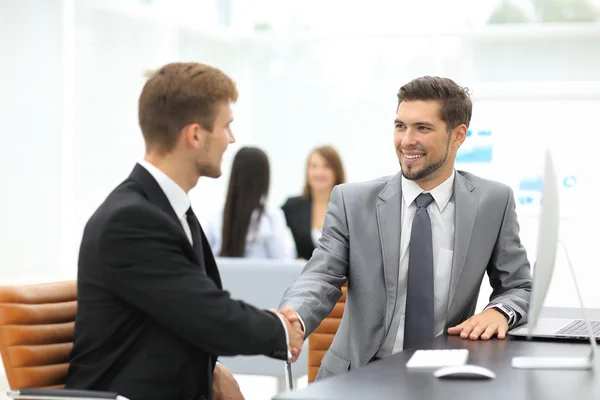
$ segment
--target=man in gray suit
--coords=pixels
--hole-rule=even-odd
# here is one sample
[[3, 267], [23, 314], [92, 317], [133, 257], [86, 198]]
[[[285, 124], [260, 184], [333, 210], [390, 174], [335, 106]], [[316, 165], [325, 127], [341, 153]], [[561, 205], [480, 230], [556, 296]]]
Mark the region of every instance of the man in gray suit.
[[[472, 104], [467, 90], [447, 78], [423, 77], [414, 80], [400, 88], [394, 134], [394, 142], [402, 173], [368, 182], [339, 185], [333, 189], [319, 244], [301, 275], [285, 293], [279, 309], [290, 319], [299, 318], [308, 337], [330, 312], [341, 295], [341, 287], [348, 281], [348, 291], [344, 314], [339, 329], [329, 350], [324, 356], [318, 378], [340, 374], [405, 349], [428, 348], [434, 337], [445, 332], [473, 340], [505, 337], [508, 329], [526, 320], [531, 286], [530, 267], [525, 250], [521, 243], [513, 193], [509, 186], [454, 169], [457, 151], [465, 140], [472, 113]], [[485, 271], [493, 289], [489, 304], [481, 313], [474, 315], [480, 287]]]

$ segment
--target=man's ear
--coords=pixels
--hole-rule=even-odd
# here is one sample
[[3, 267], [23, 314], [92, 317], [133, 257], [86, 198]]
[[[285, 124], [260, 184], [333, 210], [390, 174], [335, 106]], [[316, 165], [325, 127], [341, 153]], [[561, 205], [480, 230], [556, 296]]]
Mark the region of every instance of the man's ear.
[[183, 127], [181, 132], [182, 138], [187, 145], [195, 148], [199, 145], [203, 131], [199, 124], [193, 123], [187, 125]]
[[465, 124], [461, 124], [455, 128], [454, 129], [452, 133], [453, 139], [452, 137], [452, 142], [455, 147], [457, 148], [461, 146], [465, 140], [467, 135], [468, 128]]

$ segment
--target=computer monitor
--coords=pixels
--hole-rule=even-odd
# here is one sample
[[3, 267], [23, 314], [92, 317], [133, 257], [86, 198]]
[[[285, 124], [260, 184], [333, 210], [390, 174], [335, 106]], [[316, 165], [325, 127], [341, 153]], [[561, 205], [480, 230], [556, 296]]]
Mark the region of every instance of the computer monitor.
[[544, 160], [544, 167], [543, 184], [539, 222], [539, 228], [537, 242], [536, 260], [533, 269], [533, 283], [531, 295], [527, 326], [529, 332], [531, 333], [536, 326], [539, 317], [545, 301], [553, 274], [559, 238], [559, 224], [560, 218], [559, 197], [557, 176], [550, 151], [546, 149]]
[[[559, 240], [559, 224], [560, 216], [558, 182], [551, 154], [546, 150], [544, 161], [544, 172], [536, 259], [533, 269], [533, 281], [528, 316], [526, 336], [530, 339], [534, 337], [547, 337], [547, 335], [535, 332], [553, 274]], [[569, 265], [581, 304], [581, 309], [584, 315], [584, 322], [587, 328], [588, 336], [591, 346], [591, 351], [588, 356], [580, 357], [576, 356], [570, 357], [547, 357], [531, 356], [513, 357], [512, 364], [513, 368], [530, 369], [593, 369], [596, 350], [592, 331], [589, 321], [586, 317], [578, 286], [569, 260]], [[520, 327], [511, 334], [519, 336]], [[554, 331], [548, 333], [553, 335]]]

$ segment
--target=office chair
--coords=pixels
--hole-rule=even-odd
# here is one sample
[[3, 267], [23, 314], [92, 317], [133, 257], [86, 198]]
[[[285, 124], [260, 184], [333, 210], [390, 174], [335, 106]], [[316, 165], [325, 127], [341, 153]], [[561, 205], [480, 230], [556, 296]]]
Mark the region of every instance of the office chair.
[[[347, 291], [347, 283], [342, 286], [342, 295], [330, 313], [313, 332], [308, 338], [308, 383], [312, 383], [316, 378], [323, 358], [325, 354], [329, 349], [340, 325], [344, 310]], [[285, 375], [288, 391], [292, 391], [294, 389], [291, 365], [288, 361], [286, 364]]]
[[328, 350], [339, 327], [344, 310], [347, 290], [347, 283], [342, 288], [343, 293], [331, 312], [321, 323], [309, 337], [308, 340], [308, 382], [310, 383], [314, 381], [320, 368], [323, 357]]
[[77, 304], [77, 290], [76, 281], [65, 281], [54, 283], [0, 287], [0, 352], [10, 388], [6, 395], [15, 399], [95, 400], [100, 399], [128, 400], [116, 393], [64, 389], [69, 363], [69, 355], [73, 345], [74, 326]]

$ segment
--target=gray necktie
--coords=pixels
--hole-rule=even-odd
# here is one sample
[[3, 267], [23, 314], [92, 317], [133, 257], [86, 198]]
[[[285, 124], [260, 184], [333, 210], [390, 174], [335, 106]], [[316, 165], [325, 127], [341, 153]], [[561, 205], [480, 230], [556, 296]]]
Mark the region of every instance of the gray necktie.
[[434, 200], [430, 193], [421, 193], [416, 199], [417, 210], [413, 220], [409, 249], [409, 264], [407, 280], [407, 290], [403, 349], [412, 349], [427, 348], [432, 342], [434, 335], [434, 284], [432, 238], [431, 220], [426, 209], [429, 204]]

